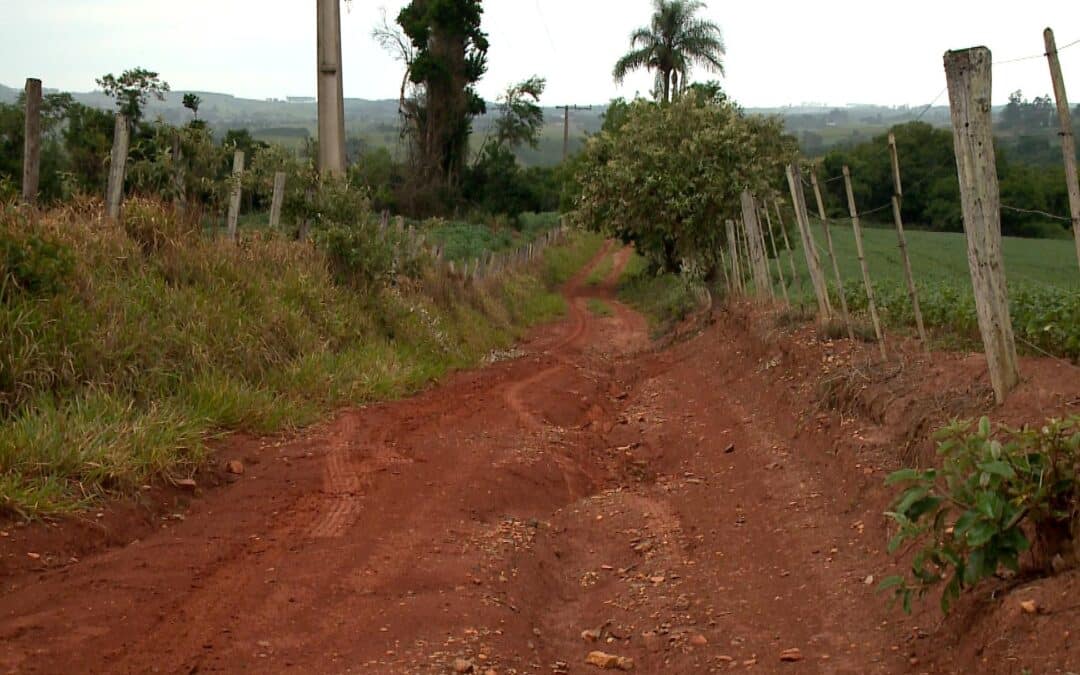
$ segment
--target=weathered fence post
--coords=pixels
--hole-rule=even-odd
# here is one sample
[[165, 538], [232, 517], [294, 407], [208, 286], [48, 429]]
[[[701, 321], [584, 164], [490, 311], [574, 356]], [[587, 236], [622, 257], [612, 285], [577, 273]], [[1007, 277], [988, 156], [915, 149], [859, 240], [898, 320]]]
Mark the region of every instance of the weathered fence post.
[[929, 340], [926, 331], [920, 306], [917, 287], [914, 279], [907, 247], [903, 221], [901, 213], [901, 202], [903, 194], [897, 147], [894, 134], [890, 133], [888, 137], [888, 144], [891, 158], [894, 187], [894, 194], [892, 198], [892, 206], [899, 247], [907, 285], [919, 336], [925, 350], [929, 351]]
[[723, 273], [725, 283], [725, 287], [729, 295], [733, 292], [732, 281], [728, 270], [726, 256], [722, 246], [719, 250], [721, 269]]
[[42, 83], [40, 79], [28, 78], [25, 83], [25, 100], [24, 148], [23, 163], [22, 188], [22, 200], [27, 203], [36, 203], [40, 184], [41, 128]]
[[728, 244], [732, 260], [732, 273], [734, 280], [734, 291], [741, 294], [743, 290], [742, 276], [739, 262], [738, 241], [734, 221], [730, 219], [726, 219], [725, 224]]
[[231, 194], [229, 206], [227, 226], [227, 234], [230, 239], [236, 239], [238, 220], [241, 203], [241, 195], [242, 187], [241, 182], [244, 169], [244, 151], [237, 150], [234, 154], [233, 165], [231, 180]]
[[1065, 85], [1053, 31], [1048, 27], [1044, 32], [1044, 39], [1054, 90], [1060, 126], [1060, 134], [1064, 161], [1072, 224], [1078, 264], [1080, 266], [1080, 179], [1077, 166], [1075, 140]]
[[802, 240], [809, 273], [818, 305], [820, 319], [829, 319], [833, 313], [824, 276], [820, 265], [820, 261], [810, 227], [805, 197], [802, 184], [801, 171], [796, 163], [787, 167], [787, 176], [797, 222]]
[[843, 173], [848, 204], [851, 217], [858, 258], [868, 302], [868, 306], [879, 347], [883, 359], [887, 358], [882, 328], [876, 305], [873, 288], [865, 255], [860, 218], [855, 200], [849, 167], [844, 165], [842, 169]]
[[772, 296], [772, 290], [766, 260], [766, 256], [761, 243], [760, 229], [756, 211], [755, 200], [750, 190], [744, 190], [741, 195], [741, 203], [742, 217], [745, 230], [749, 263], [754, 281], [756, 294], [762, 296], [767, 293]]
[[271, 205], [269, 225], [271, 229], [276, 229], [280, 226], [280, 222], [284, 196], [284, 192], [286, 181], [286, 176], [285, 172], [277, 171], [274, 176], [272, 199]]
[[107, 216], [112, 220], [119, 220], [123, 198], [130, 133], [128, 121], [126, 116], [118, 113], [115, 118], [114, 136], [111, 154], [106, 195], [106, 202]]
[[185, 174], [183, 166], [182, 141], [179, 131], [174, 131], [172, 135], [172, 147], [171, 151], [172, 173], [171, 179], [175, 206], [179, 213], [186, 213], [187, 207], [187, 198]]
[[783, 269], [773, 233], [773, 228], [770, 215], [766, 204], [763, 201], [761, 210], [765, 217], [766, 226], [773, 256], [775, 260], [783, 296], [786, 306], [790, 307], [791, 303], [787, 288]]
[[855, 340], [854, 332], [846, 300], [843, 283], [833, 242], [829, 223], [815, 169], [810, 171], [810, 177], [820, 218], [826, 237], [828, 252], [831, 259], [839, 297], [841, 304], [842, 316], [849, 339]]
[[991, 109], [992, 61], [991, 51], [983, 46], [964, 50], [946, 52], [944, 58], [954, 135], [954, 142], [969, 263], [980, 329], [987, 357], [991, 380], [998, 403], [1003, 403], [1008, 393], [1019, 381], [1016, 351], [1010, 316], [1001, 244], [1000, 199], [994, 150]]
[[793, 289], [798, 281], [799, 276], [797, 270], [795, 262], [795, 258], [782, 216], [779, 199], [773, 201], [778, 219], [778, 225], [781, 230], [783, 241], [787, 252], [791, 270]]

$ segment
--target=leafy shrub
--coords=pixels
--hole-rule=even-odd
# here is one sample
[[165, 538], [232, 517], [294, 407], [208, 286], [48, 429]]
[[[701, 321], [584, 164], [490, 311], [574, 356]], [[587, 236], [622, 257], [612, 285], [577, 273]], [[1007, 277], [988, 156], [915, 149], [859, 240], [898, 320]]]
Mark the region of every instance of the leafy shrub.
[[53, 295], [63, 288], [74, 267], [74, 256], [67, 246], [32, 230], [26, 220], [18, 215], [16, 209], [12, 208], [0, 214], [0, 283], [0, 302], [19, 292], [39, 296]]
[[1057, 556], [1075, 562], [1080, 520], [1080, 415], [1063, 421], [1051, 420], [1039, 429], [1002, 429], [995, 435], [985, 416], [973, 431], [971, 422], [956, 422], [938, 432], [939, 452], [943, 459], [942, 467], [925, 470], [907, 469], [892, 474], [886, 483], [906, 486], [889, 515], [900, 527], [888, 546], [891, 554], [907, 543], [922, 544], [911, 565], [911, 579], [893, 575], [881, 584], [882, 589], [891, 589], [909, 613], [913, 596], [923, 596], [940, 583], [946, 583], [940, 605], [945, 613], [962, 592], [1004, 569], [1019, 572], [1021, 555], [1032, 549], [1038, 567], [1048, 572]]

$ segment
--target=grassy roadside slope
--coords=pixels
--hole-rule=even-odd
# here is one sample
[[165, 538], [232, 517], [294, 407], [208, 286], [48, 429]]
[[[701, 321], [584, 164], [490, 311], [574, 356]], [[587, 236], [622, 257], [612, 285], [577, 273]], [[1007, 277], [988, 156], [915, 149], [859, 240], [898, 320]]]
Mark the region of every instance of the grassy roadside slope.
[[553, 318], [566, 308], [553, 286], [586, 262], [599, 246], [598, 238], [577, 236], [533, 266], [467, 286], [431, 269], [364, 293], [338, 280], [322, 251], [264, 233], [253, 234], [237, 245], [185, 233], [171, 213], [152, 203], [132, 203], [119, 226], [104, 222], [95, 210], [74, 208], [33, 217], [11, 208], [0, 213], [0, 512], [27, 518], [74, 510], [109, 494], [122, 494], [152, 480], [174, 481], [189, 476], [207, 460], [207, 439], [234, 430], [264, 433], [309, 424], [338, 407], [406, 395], [448, 371], [473, 365], [491, 350], [509, 345], [529, 326]]

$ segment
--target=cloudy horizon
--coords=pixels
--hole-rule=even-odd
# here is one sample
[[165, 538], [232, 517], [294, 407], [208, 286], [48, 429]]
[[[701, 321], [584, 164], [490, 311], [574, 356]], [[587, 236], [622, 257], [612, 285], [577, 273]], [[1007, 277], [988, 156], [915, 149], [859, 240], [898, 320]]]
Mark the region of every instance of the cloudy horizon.
[[[742, 106], [760, 108], [815, 103], [832, 106], [863, 104], [914, 106], [945, 102], [942, 52], [983, 43], [995, 52], [994, 103], [1005, 103], [1009, 93], [1020, 88], [1030, 98], [1052, 90], [1042, 49], [1042, 28], [1054, 26], [1060, 47], [1080, 38], [1080, 11], [1073, 3], [1039, 0], [988, 12], [985, 4], [968, 0], [951, 3], [912, 0], [901, 14], [888, 18], [872, 3], [844, 0], [828, 3], [756, 3], [738, 6], [712, 1], [704, 14], [722, 27], [727, 47], [726, 78], [696, 69], [695, 80], [720, 79], [724, 87]], [[177, 90], [209, 91], [256, 99], [315, 95], [315, 4], [268, 0], [253, 14], [250, 3], [237, 0], [190, 0], [182, 7], [129, 0], [99, 0], [91, 4], [74, 0], [0, 0], [7, 27], [19, 26], [0, 43], [0, 83], [17, 87], [28, 77], [39, 77], [51, 90], [90, 91], [101, 74], [138, 66], [155, 70]], [[544, 106], [603, 103], [617, 96], [647, 95], [653, 82], [649, 73], [636, 73], [617, 87], [610, 76], [614, 61], [629, 48], [629, 32], [649, 21], [652, 0], [597, 1], [579, 0], [486, 0], [483, 25], [490, 38], [489, 69], [478, 90], [491, 101], [510, 83], [535, 74], [549, 80]], [[396, 97], [403, 69], [370, 38], [384, 8], [392, 21], [406, 1], [354, 1], [343, 12], [343, 67], [346, 98], [389, 99]], [[1061, 52], [1067, 85], [1080, 82], [1080, 44]], [[1034, 59], [1005, 63], [1029, 55]]]

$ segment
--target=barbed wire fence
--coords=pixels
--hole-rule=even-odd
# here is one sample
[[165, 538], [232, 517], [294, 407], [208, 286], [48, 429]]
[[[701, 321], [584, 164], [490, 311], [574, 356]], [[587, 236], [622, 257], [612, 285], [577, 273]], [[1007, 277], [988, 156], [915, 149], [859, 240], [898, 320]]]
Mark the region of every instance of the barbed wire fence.
[[[1076, 365], [1016, 333], [1010, 314], [1002, 252], [1001, 213], [1005, 211], [1071, 224], [1080, 267], [1080, 182], [1077, 178], [1075, 143], [1058, 53], [1080, 45], [1080, 38], [1056, 48], [1052, 31], [1046, 29], [1044, 52], [995, 61], [986, 47], [950, 52], [945, 55], [946, 84], [913, 119], [919, 122], [948, 92], [968, 259], [980, 336], [987, 354], [990, 377], [999, 404], [1019, 380], [1015, 343], [1080, 370]], [[777, 225], [784, 234], [785, 249], [776, 251], [776, 258], [788, 255], [793, 273], [783, 282], [785, 303], [791, 305], [786, 283], [793, 289], [809, 290], [817, 304], [819, 319], [824, 322], [843, 322], [848, 336], [853, 334], [844, 288], [830, 230], [848, 218], [831, 223], [822, 203], [819, 186], [844, 182], [850, 221], [862, 275], [867, 311], [871, 315], [882, 358], [888, 357], [876, 303], [876, 290], [867, 263], [860, 220], [891, 209], [912, 313], [920, 342], [928, 350], [929, 341], [919, 303], [920, 286], [914, 277], [904, 231], [902, 165], [892, 133], [888, 137], [893, 183], [892, 197], [888, 202], [863, 211], [858, 208], [852, 186], [852, 174], [846, 165], [841, 174], [818, 179], [811, 167], [809, 181], [798, 164], [789, 168], [787, 198], [775, 194], [759, 200], [766, 213], [769, 199], [776, 205]], [[1048, 60], [1056, 103], [1069, 200], [1070, 214], [1002, 202], [995, 166], [993, 122], [988, 103], [992, 69], [1044, 58]], [[777, 297], [771, 288], [762, 289], [754, 282], [755, 250], [743, 251], [737, 247], [730, 251], [729, 291], [738, 295], [741, 288], [759, 297]], [[785, 201], [790, 219], [798, 229], [795, 248], [787, 244], [786, 225], [779, 205]], [[742, 223], [750, 241], [762, 225], [748, 216], [744, 206]], [[818, 201], [819, 215], [809, 213], [804, 189], [812, 188]], [[833, 283], [844, 312], [836, 312], [829, 284]], [[835, 272], [832, 282], [826, 281], [826, 258]], [[803, 259], [796, 265], [799, 247]], [[796, 273], [797, 266], [805, 270], [805, 275]]]

